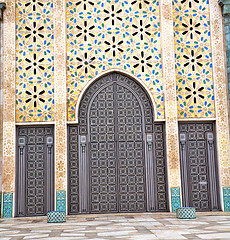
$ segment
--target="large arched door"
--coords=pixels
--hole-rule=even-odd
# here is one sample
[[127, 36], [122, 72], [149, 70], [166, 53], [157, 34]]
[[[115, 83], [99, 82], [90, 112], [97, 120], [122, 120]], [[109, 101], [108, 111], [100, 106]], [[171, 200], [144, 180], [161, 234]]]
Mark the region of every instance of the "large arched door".
[[69, 126], [69, 213], [88, 212], [95, 213], [118, 212], [136, 212], [166, 210], [168, 209], [167, 199], [166, 172], [164, 152], [164, 132], [163, 124], [153, 124], [153, 109], [145, 91], [133, 80], [123, 75], [114, 73], [102, 78], [92, 85], [85, 94], [80, 105], [79, 114], [79, 126]]

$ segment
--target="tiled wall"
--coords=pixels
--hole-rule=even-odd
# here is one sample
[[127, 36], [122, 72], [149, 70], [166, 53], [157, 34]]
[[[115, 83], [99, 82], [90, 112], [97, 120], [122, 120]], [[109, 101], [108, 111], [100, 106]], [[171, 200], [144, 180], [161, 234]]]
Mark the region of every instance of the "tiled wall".
[[171, 208], [172, 212], [176, 212], [176, 209], [180, 207], [181, 207], [181, 203], [180, 192], [180, 188], [171, 188]]
[[89, 80], [109, 69], [120, 69], [140, 79], [147, 87], [151, 92], [154, 98], [157, 111], [157, 119], [164, 119], [164, 95], [162, 70], [161, 49], [160, 17], [159, 10], [159, 1], [135, 1], [131, 0], [125, 1], [112, 1], [108, 0], [102, 1], [89, 1], [67, 0], [67, 74], [68, 120], [75, 120], [75, 108], [80, 93]]
[[54, 76], [55, 80], [54, 84], [55, 88], [55, 147], [56, 160], [55, 162], [56, 170], [56, 182], [55, 180], [56, 189], [61, 191], [66, 190], [67, 164], [67, 116], [67, 105], [66, 74], [67, 70], [66, 61], [66, 6], [65, 1], [61, 0], [55, 0], [54, 3], [54, 69], [55, 67]]
[[212, 54], [214, 86], [215, 95], [216, 123], [217, 141], [218, 143], [217, 148], [219, 168], [220, 169], [221, 185], [224, 187], [229, 187], [230, 177], [230, 152], [229, 125], [230, 127], [229, 120], [228, 95], [227, 96], [228, 86], [226, 74], [226, 70], [224, 38], [225, 37], [223, 33], [224, 31], [223, 19], [221, 9], [218, 4], [218, 0], [212, 0], [209, 2], [210, 10], [210, 22], [211, 30]]
[[9, 0], [3, 0], [6, 4], [6, 8], [4, 12], [3, 29], [3, 52], [4, 62], [2, 70], [3, 77], [4, 81], [3, 90], [4, 101], [3, 110], [3, 143], [2, 141], [3, 149], [2, 176], [2, 192], [14, 192], [15, 170], [15, 121], [15, 1]]
[[225, 34], [226, 48], [226, 52], [227, 68], [228, 82], [228, 86], [229, 102], [229, 106], [230, 104], [230, 17], [229, 15], [225, 15], [224, 19], [225, 27]]
[[160, 0], [161, 20], [162, 48], [163, 72], [165, 87], [164, 93], [165, 103], [165, 109], [166, 141], [166, 148], [167, 154], [168, 168], [169, 188], [174, 187], [180, 187], [180, 180], [179, 157], [179, 151], [178, 128], [177, 108], [176, 95], [176, 86], [175, 69], [174, 46], [174, 36], [173, 21], [172, 0]]
[[[110, 1], [83, 1], [57, 0], [54, 5], [48, 0], [31, 1], [27, 0], [4, 0], [7, 5], [4, 18], [10, 24], [4, 25], [4, 65], [5, 93], [3, 142], [4, 148], [3, 157], [3, 192], [14, 192], [15, 142], [15, 106], [17, 122], [55, 121], [55, 116], [60, 119], [57, 128], [56, 136], [57, 170], [57, 190], [65, 190], [66, 168], [66, 154], [61, 150], [66, 149], [66, 138], [59, 138], [66, 130], [67, 111], [62, 107], [67, 96], [54, 103], [55, 86], [65, 86], [58, 89], [57, 97], [67, 87], [68, 120], [76, 120], [75, 111], [75, 105], [80, 93], [88, 81], [103, 72], [110, 69], [120, 69], [140, 79], [149, 89], [153, 95], [157, 106], [157, 119], [166, 119], [170, 186], [175, 187], [180, 186], [179, 169], [177, 118], [174, 106], [178, 102], [178, 117], [183, 118], [205, 118], [216, 117], [218, 148], [222, 186], [229, 186], [230, 147], [225, 78], [225, 68], [223, 44], [221, 11], [216, 0], [206, 1], [174, 1], [174, 10], [171, 12], [171, 1], [115, 1], [113, 5]], [[58, 20], [58, 9], [62, 9], [62, 19], [66, 13], [67, 29], [63, 25], [61, 34]], [[174, 21], [176, 58], [171, 57], [173, 53], [173, 40], [169, 42], [173, 19]], [[55, 68], [67, 73], [67, 82], [63, 84], [64, 75], [54, 84], [54, 75], [59, 76], [59, 72]], [[65, 51], [59, 43], [67, 47], [67, 66], [65, 62]], [[177, 101], [174, 97], [174, 86], [177, 82]], [[175, 72], [174, 63], [176, 59], [176, 82], [174, 83]], [[202, 64], [205, 71], [201, 71]], [[160, 28], [164, 31], [163, 37]], [[112, 27], [107, 26], [108, 21]], [[192, 16], [194, 21], [190, 21]], [[55, 44], [55, 35], [57, 39]]]
[[12, 218], [13, 214], [13, 193], [3, 193], [3, 218]]
[[[2, 187], [2, 174], [3, 156], [3, 83], [2, 72], [3, 62], [3, 58], [2, 49], [3, 51], [2, 44], [2, 37], [3, 39], [2, 32], [2, 20], [0, 20], [0, 70], [1, 68], [0, 73], [0, 195], [1, 197]], [[1, 3], [0, 8], [3, 6]], [[0, 211], [0, 218], [1, 216], [1, 210]], [[0, 11], [2, 12], [3, 7]], [[0, 207], [1, 208], [1, 204]]]
[[31, 122], [54, 121], [54, 44], [53, 21], [53, 1], [42, 0], [34, 1], [17, 0], [16, 3], [16, 122]]
[[0, 219], [2, 215], [2, 192], [0, 192]]
[[66, 212], [66, 191], [56, 191], [56, 210], [58, 211], [62, 211]]
[[202, 1], [196, 1], [184, 0], [182, 1], [176, 0], [173, 2], [174, 8], [173, 7], [174, 27], [174, 36], [176, 67], [177, 93], [178, 111], [178, 118], [211, 118], [215, 117], [214, 92], [213, 72], [212, 63], [212, 52], [210, 32], [210, 23], [209, 4], [208, 0]]
[[224, 211], [226, 212], [230, 212], [230, 187], [223, 187], [223, 195], [224, 207]]

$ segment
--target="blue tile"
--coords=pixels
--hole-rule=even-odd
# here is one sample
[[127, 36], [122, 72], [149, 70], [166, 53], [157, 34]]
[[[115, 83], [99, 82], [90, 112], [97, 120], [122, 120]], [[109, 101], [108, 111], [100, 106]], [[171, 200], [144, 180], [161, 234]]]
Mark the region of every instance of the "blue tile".
[[180, 191], [180, 188], [171, 188], [171, 204], [172, 212], [176, 212], [176, 209], [180, 207], [181, 207]]
[[0, 219], [2, 215], [2, 193], [0, 193]]
[[172, 196], [180, 196], [180, 188], [179, 187], [177, 188], [171, 188], [171, 192]]
[[13, 193], [3, 193], [3, 218], [12, 218], [13, 206]]
[[66, 191], [56, 191], [56, 210], [59, 211], [66, 212]]
[[230, 187], [223, 187], [223, 195], [224, 207], [224, 211], [226, 212], [230, 212]]

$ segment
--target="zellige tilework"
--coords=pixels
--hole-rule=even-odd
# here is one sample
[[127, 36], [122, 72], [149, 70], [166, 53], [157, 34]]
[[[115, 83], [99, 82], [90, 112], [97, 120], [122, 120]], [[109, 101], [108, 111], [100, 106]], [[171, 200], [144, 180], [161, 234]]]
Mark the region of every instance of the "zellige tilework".
[[16, 3], [16, 122], [31, 122], [54, 121], [54, 68], [53, 25], [53, 1], [43, 0], [35, 1], [17, 0]]
[[208, 0], [198, 0], [194, 1], [186, 0], [173, 0], [174, 37], [176, 68], [177, 90], [178, 114], [178, 118], [215, 118], [214, 90], [212, 60], [212, 50], [210, 34], [210, 23], [209, 4]]
[[[13, 192], [15, 187], [14, 179], [15, 173], [15, 122], [33, 122], [54, 121], [56, 116], [59, 120], [56, 135], [63, 134], [66, 130], [66, 113], [65, 104], [66, 96], [56, 97], [54, 102], [56, 86], [64, 86], [66, 80], [67, 88], [68, 120], [76, 120], [75, 107], [79, 95], [89, 81], [102, 73], [113, 69], [122, 70], [140, 79], [149, 89], [153, 95], [156, 105], [158, 119], [163, 119], [167, 116], [167, 136], [172, 135], [167, 143], [169, 166], [169, 178], [170, 186], [178, 187], [180, 183], [179, 172], [177, 130], [177, 119], [174, 113], [174, 96], [173, 91], [174, 83], [170, 82], [170, 75], [174, 79], [173, 72], [169, 66], [163, 74], [164, 65], [168, 66], [169, 62], [173, 62], [170, 56], [173, 52], [170, 45], [174, 42], [162, 41], [162, 34], [170, 35], [167, 31], [168, 27], [162, 28], [163, 24], [169, 26], [174, 19], [174, 35], [176, 69], [177, 90], [177, 106], [179, 118], [216, 118], [216, 124], [221, 180], [221, 186], [229, 187], [229, 165], [230, 153], [227, 97], [226, 93], [223, 30], [221, 11], [217, 0], [200, 0], [194, 1], [190, 0], [174, 1], [173, 20], [171, 16], [171, 11], [166, 2], [150, 1], [88, 1], [75, 0], [71, 1], [57, 0], [54, 5], [52, 1], [44, 0], [29, 1], [25, 0], [5, 0], [7, 7], [4, 14], [3, 32], [4, 36], [3, 42], [4, 52], [4, 99], [3, 120], [4, 124], [3, 139], [3, 192]], [[59, 190], [65, 190], [66, 175], [65, 156], [62, 150], [66, 148], [66, 137], [64, 141], [57, 137], [56, 144], [57, 161], [56, 167], [57, 179], [61, 179], [55, 187]], [[62, 32], [55, 44], [55, 30], [57, 37], [59, 30], [59, 24], [54, 25], [54, 14], [57, 21], [59, 12], [54, 9], [56, 3], [57, 8], [62, 8], [62, 18], [66, 14], [66, 22], [62, 21], [66, 28], [62, 26]], [[67, 67], [67, 79], [64, 74], [57, 80], [54, 76], [54, 69], [57, 76], [61, 74], [57, 70], [62, 61], [62, 74]], [[65, 66], [65, 52], [58, 42], [67, 48], [67, 66]], [[54, 58], [59, 55], [63, 55], [56, 63]], [[164, 51], [166, 61], [162, 60]], [[167, 114], [165, 102], [167, 97]], [[167, 83], [162, 81], [167, 78]], [[60, 89], [57, 94], [62, 94]], [[56, 100], [60, 100], [56, 106]], [[54, 78], [56, 82], [54, 87]]]
[[2, 174], [2, 192], [14, 192], [15, 170], [15, 135], [16, 137], [15, 128], [15, 0], [5, 0], [6, 6], [7, 6], [4, 12], [4, 23], [2, 24], [3, 28], [3, 50], [4, 48], [3, 55], [4, 59], [3, 70], [3, 80], [4, 78], [3, 93], [4, 100], [3, 109], [3, 151]]
[[55, 165], [56, 169], [55, 180], [56, 190], [66, 190], [66, 184], [67, 172], [66, 174], [67, 166], [67, 128], [67, 101], [66, 78], [66, 17], [66, 13], [65, 0], [55, 0], [54, 3], [54, 65], [55, 69], [54, 73], [55, 83], [55, 128], [55, 150], [56, 158]]
[[176, 210], [176, 214], [178, 219], [196, 219], [196, 209], [193, 207], [184, 207], [180, 208], [177, 208]]
[[223, 187], [223, 195], [224, 207], [224, 211], [226, 212], [230, 212], [230, 187]]
[[174, 54], [174, 39], [173, 35], [174, 31], [173, 26], [173, 18], [172, 1], [168, 0], [162, 0], [160, 5], [161, 7], [161, 21], [162, 41], [162, 60], [164, 81], [165, 87], [164, 91], [165, 105], [165, 111], [166, 133], [167, 155], [168, 166], [169, 180], [169, 187], [180, 187], [179, 149], [178, 130], [177, 112], [176, 91], [175, 63]]
[[181, 207], [180, 191], [180, 188], [171, 188], [171, 206], [172, 212], [176, 212], [176, 209], [180, 207]]
[[47, 223], [61, 223], [66, 222], [66, 217], [65, 212], [59, 211], [51, 211], [47, 213]]
[[0, 219], [2, 215], [2, 193], [0, 191]]
[[228, 89], [226, 71], [225, 47], [224, 44], [224, 30], [222, 12], [217, 0], [211, 0], [209, 4], [210, 6], [210, 15], [211, 37], [213, 53], [213, 71], [215, 87], [215, 95], [216, 117], [216, 127], [218, 147], [218, 161], [220, 166], [221, 182], [222, 187], [229, 187], [230, 177], [230, 150], [229, 119], [229, 110], [227, 93]]
[[149, 89], [154, 96], [157, 112], [157, 118], [164, 119], [164, 107], [163, 86], [162, 73], [161, 50], [160, 20], [159, 11], [159, 1], [136, 1], [132, 0], [124, 1], [112, 1], [108, 0], [104, 1], [86, 1], [74, 0], [72, 1], [66, 0], [67, 12], [67, 87], [68, 109], [68, 120], [75, 120], [75, 106], [80, 93], [88, 81], [103, 72], [110, 69], [120, 69], [139, 78]]
[[56, 191], [56, 210], [59, 211], [66, 212], [66, 191]]
[[13, 206], [13, 193], [3, 193], [3, 218], [12, 218]]

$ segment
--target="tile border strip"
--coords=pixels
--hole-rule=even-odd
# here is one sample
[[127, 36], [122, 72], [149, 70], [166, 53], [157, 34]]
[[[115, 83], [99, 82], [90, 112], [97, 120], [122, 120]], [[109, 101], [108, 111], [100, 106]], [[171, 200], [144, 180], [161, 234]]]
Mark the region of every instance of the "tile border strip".
[[181, 207], [181, 203], [180, 192], [180, 188], [178, 187], [174, 188], [171, 188], [171, 206], [172, 212], [176, 212], [176, 209], [180, 207]]
[[66, 212], [66, 191], [56, 191], [56, 209], [57, 211], [61, 211]]
[[13, 193], [3, 193], [3, 218], [12, 218], [13, 214]]
[[0, 192], [0, 219], [2, 216], [2, 192]]
[[224, 208], [224, 212], [230, 212], [230, 187], [223, 187], [223, 196]]

